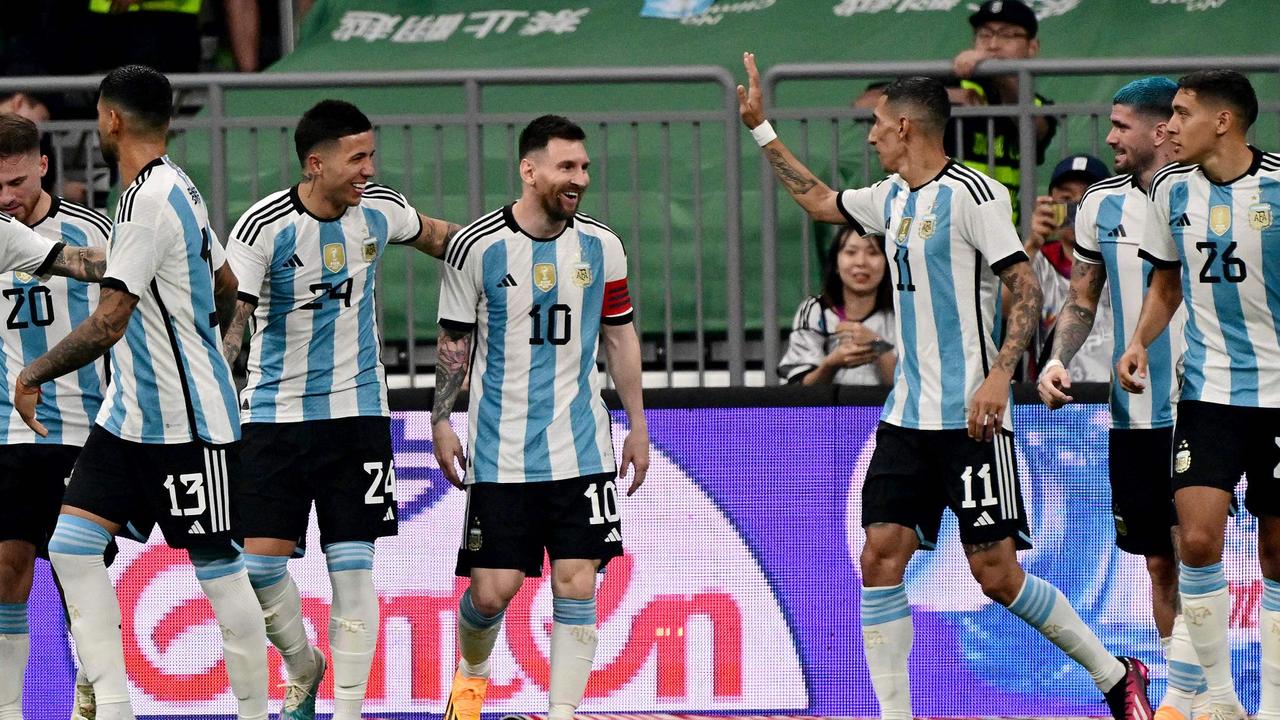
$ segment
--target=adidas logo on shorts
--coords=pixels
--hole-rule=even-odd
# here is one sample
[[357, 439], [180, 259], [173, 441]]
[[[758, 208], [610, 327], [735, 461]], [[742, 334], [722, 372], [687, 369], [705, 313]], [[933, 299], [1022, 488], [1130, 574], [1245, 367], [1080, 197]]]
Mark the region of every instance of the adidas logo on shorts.
[[202, 535], [206, 533], [203, 527], [199, 521], [195, 521], [188, 531], [188, 534], [195, 535]]
[[974, 527], [990, 526], [996, 524], [987, 511], [983, 511], [975, 521], [973, 524]]
[[388, 508], [386, 513], [383, 519], [384, 522], [388, 522], [396, 520], [394, 508]]
[[613, 528], [605, 538], [604, 542], [609, 543], [615, 542], [620, 543], [622, 539], [618, 528]]

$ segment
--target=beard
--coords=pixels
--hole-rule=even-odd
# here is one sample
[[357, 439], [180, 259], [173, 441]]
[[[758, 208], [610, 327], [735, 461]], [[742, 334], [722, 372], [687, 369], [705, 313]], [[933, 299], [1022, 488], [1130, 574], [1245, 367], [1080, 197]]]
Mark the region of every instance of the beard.
[[560, 195], [558, 191], [548, 196], [543, 196], [541, 200], [542, 209], [547, 216], [555, 222], [566, 222], [572, 219], [575, 211], [566, 211], [563, 207], [560, 201]]
[[109, 145], [100, 139], [100, 150], [105, 162], [109, 166], [115, 166], [119, 159], [117, 146]]

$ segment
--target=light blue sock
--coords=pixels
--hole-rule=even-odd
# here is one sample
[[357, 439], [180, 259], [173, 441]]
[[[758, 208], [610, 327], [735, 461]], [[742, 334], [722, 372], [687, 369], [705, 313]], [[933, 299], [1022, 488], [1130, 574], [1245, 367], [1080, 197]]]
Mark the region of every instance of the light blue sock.
[[1227, 587], [1225, 576], [1222, 563], [1218, 562], [1204, 567], [1192, 567], [1180, 562], [1179, 583], [1179, 591], [1185, 595], [1204, 595]]
[[501, 624], [505, 611], [491, 617], [481, 614], [475, 607], [472, 600], [470, 589], [463, 593], [459, 603], [459, 616], [464, 623], [477, 630], [483, 630]]
[[24, 635], [29, 634], [28, 607], [27, 603], [0, 603], [0, 635]]
[[75, 515], [61, 514], [58, 519], [54, 532], [50, 539], [48, 551], [52, 553], [87, 556], [102, 555], [111, 540], [111, 535], [105, 528], [90, 520]]
[[189, 550], [188, 554], [198, 580], [203, 581], [208, 581], [234, 574], [245, 570], [245, 564], [241, 555], [229, 547], [224, 550], [207, 549]]
[[332, 573], [353, 570], [373, 570], [374, 546], [373, 542], [345, 541], [326, 545], [322, 548], [326, 558], [328, 572]]
[[589, 599], [576, 599], [553, 597], [553, 621], [559, 623], [567, 625], [595, 625], [597, 620], [596, 613], [596, 602], [594, 597]]
[[251, 584], [256, 591], [273, 586], [283, 580], [287, 573], [287, 567], [288, 557], [280, 556], [269, 556], [246, 553], [243, 555], [245, 565], [248, 572]]

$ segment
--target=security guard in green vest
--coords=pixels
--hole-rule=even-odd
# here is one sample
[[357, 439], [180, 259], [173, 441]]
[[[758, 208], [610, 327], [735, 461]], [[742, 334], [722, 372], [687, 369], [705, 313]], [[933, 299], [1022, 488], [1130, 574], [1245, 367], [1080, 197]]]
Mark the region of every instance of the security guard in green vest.
[[102, 70], [129, 64], [146, 65], [165, 73], [193, 73], [199, 71], [201, 54], [199, 20], [202, 0], [88, 0], [89, 11], [98, 16], [102, 32], [108, 37], [127, 38], [128, 42], [112, 43], [98, 60]]
[[[1020, 0], [987, 0], [968, 18], [974, 33], [974, 46], [957, 54], [953, 63], [955, 74], [960, 80], [960, 91], [951, 93], [954, 100], [970, 105], [998, 105], [1017, 103], [1018, 79], [1016, 75], [974, 78], [973, 70], [984, 59], [1026, 59], [1038, 55], [1038, 22], [1034, 12]], [[1020, 177], [1019, 173], [1020, 157], [1018, 122], [1014, 117], [997, 117], [989, 135], [987, 118], [952, 119], [961, 126], [960, 146], [956, 147], [956, 133], [953, 125], [945, 137], [949, 154], [1000, 182], [1011, 191], [1015, 223], [1018, 218]], [[1056, 118], [1041, 117], [1036, 120], [1036, 164], [1043, 164], [1046, 149], [1056, 130]], [[1034, 99], [1037, 105], [1052, 104], [1049, 100], [1037, 94]], [[988, 165], [988, 155], [994, 155], [994, 165]]]

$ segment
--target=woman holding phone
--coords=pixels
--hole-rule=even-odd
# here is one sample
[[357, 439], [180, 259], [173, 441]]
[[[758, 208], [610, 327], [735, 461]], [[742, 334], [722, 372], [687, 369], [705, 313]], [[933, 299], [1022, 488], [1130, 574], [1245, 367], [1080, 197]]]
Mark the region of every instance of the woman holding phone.
[[852, 227], [842, 227], [833, 240], [825, 257], [821, 294], [802, 301], [796, 313], [786, 351], [778, 367], [778, 373], [787, 383], [869, 385], [891, 385], [896, 364], [894, 312], [881, 235], [858, 235]]

